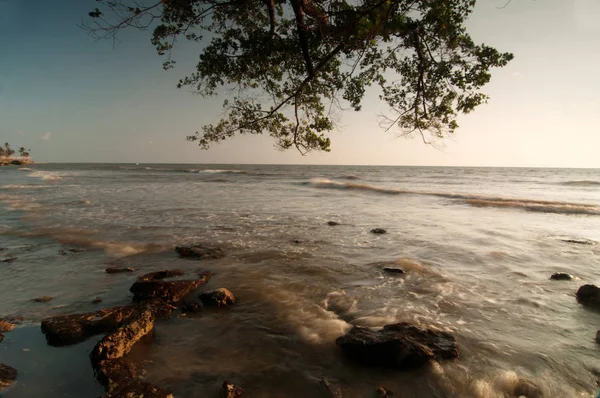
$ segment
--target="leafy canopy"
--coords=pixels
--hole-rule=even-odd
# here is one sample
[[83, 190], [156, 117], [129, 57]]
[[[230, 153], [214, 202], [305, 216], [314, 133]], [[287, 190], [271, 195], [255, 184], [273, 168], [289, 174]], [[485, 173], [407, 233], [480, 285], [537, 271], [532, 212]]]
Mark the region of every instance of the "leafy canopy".
[[330, 151], [328, 132], [333, 131], [340, 110], [348, 107], [359, 111], [368, 86], [378, 86], [381, 100], [389, 106], [391, 113], [383, 118], [388, 130], [396, 125], [404, 135], [429, 134], [436, 138], [444, 138], [457, 130], [457, 114], [468, 113], [488, 99], [480, 90], [491, 79], [490, 68], [505, 66], [513, 56], [472, 40], [463, 25], [476, 4], [474, 0], [163, 0], [145, 6], [130, 0], [96, 0], [99, 8], [89, 13], [92, 22], [84, 26], [94, 37], [114, 38], [121, 29], [131, 27], [140, 29], [153, 28], [152, 41], [159, 54], [166, 57], [164, 68], [169, 69], [175, 64], [170, 54], [177, 40], [182, 39], [198, 42], [203, 46], [194, 72], [180, 80], [178, 87], [188, 86], [203, 96], [225, 95], [223, 118], [215, 124], [208, 125], [187, 138], [204, 148], [238, 134], [269, 134], [281, 149], [296, 147], [302, 154], [313, 150]]

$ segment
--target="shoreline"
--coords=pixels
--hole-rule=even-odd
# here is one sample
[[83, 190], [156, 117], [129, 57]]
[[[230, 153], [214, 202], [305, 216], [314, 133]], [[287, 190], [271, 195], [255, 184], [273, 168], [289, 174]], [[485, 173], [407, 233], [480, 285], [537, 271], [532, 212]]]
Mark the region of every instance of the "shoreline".
[[11, 158], [7, 158], [0, 160], [0, 166], [21, 166], [34, 164], [36, 163], [32, 160], [27, 158], [17, 158], [9, 157]]

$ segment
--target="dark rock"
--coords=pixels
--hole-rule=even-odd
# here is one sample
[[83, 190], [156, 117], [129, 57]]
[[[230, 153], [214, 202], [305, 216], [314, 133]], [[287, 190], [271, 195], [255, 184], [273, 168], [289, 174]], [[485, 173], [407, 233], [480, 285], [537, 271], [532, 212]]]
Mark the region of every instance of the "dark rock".
[[49, 302], [54, 297], [48, 296], [41, 296], [43, 297], [38, 297], [31, 300], [35, 302], [42, 303]]
[[181, 270], [172, 270], [168, 271], [162, 271], [150, 273], [145, 275], [140, 278], [131, 286], [130, 290], [134, 295], [134, 301], [141, 301], [155, 299], [160, 299], [171, 305], [179, 305], [184, 299], [201, 285], [207, 282], [210, 277], [210, 273], [206, 272], [200, 275], [198, 279], [190, 280], [164, 281], [164, 279], [176, 276], [180, 276], [185, 273]]
[[96, 364], [95, 371], [95, 376], [97, 381], [109, 392], [122, 390], [124, 388], [134, 380], [138, 379], [143, 374], [143, 369], [140, 363], [123, 358], [118, 359], [100, 361]]
[[344, 355], [358, 363], [366, 366], [383, 367], [402, 369], [414, 369], [433, 359], [437, 360], [458, 358], [459, 354], [458, 347], [454, 336], [446, 332], [423, 328], [406, 323], [399, 323], [386, 326], [378, 331], [363, 327], [355, 326], [345, 335], [338, 338], [335, 343], [341, 348]]
[[399, 274], [403, 274], [406, 272], [402, 269], [397, 267], [382, 267], [383, 271], [390, 273]]
[[117, 391], [110, 392], [102, 398], [173, 398], [173, 394], [155, 385], [148, 383], [134, 380], [122, 389]]
[[513, 393], [514, 396], [519, 397], [523, 396], [527, 398], [542, 398], [544, 395], [540, 387], [536, 385], [533, 381], [524, 378], [520, 378], [515, 386]]
[[93, 367], [96, 369], [101, 361], [117, 359], [121, 358], [128, 353], [135, 344], [143, 337], [152, 331], [154, 325], [155, 315], [149, 310], [136, 310], [126, 323], [107, 335], [95, 345], [90, 355]]
[[195, 245], [193, 246], [176, 246], [175, 251], [182, 257], [188, 258], [203, 259], [218, 259], [224, 257], [224, 253], [220, 248], [206, 247], [199, 245]]
[[84, 252], [85, 250], [86, 249], [74, 248], [69, 248], [68, 251], [73, 253]]
[[1, 332], [0, 334], [0, 343], [3, 341], [4, 337], [4, 336]]
[[5, 320], [0, 319], [0, 332], [7, 332], [12, 331], [15, 327], [15, 325]]
[[575, 244], [586, 245], [594, 245], [595, 243], [594, 241], [586, 239], [562, 239], [563, 242]]
[[376, 229], [372, 229], [370, 232], [374, 234], [385, 234], [388, 232], [384, 229], [380, 228], [374, 228]]
[[596, 334], [596, 340], [595, 338], [596, 343], [600, 344], [600, 330], [598, 330]]
[[577, 292], [576, 295], [577, 300], [580, 304], [600, 310], [600, 289], [597, 285], [587, 284], [580, 287]]
[[242, 397], [244, 392], [241, 388], [236, 386], [232, 383], [229, 381], [225, 381], [222, 386], [221, 392], [220, 394], [220, 398], [237, 398]]
[[334, 226], [341, 225], [337, 222], [333, 221], [329, 221], [326, 223], [330, 226]]
[[41, 328], [46, 337], [48, 344], [54, 346], [62, 346], [75, 344], [85, 340], [89, 337], [97, 334], [110, 332], [122, 325], [135, 313], [135, 307], [131, 306], [120, 306], [98, 311], [80, 314], [64, 315], [48, 318], [42, 321]]
[[134, 269], [129, 267], [125, 268], [123, 268], [109, 267], [105, 269], [105, 272], [110, 274], [119, 273], [125, 273], [134, 272]]
[[220, 288], [215, 290], [200, 293], [199, 298], [205, 306], [215, 306], [219, 307], [224, 306], [235, 304], [236, 299], [234, 295], [228, 290], [224, 288]]
[[376, 391], [376, 397], [379, 398], [390, 398], [394, 396], [394, 392], [384, 387], [379, 387]]
[[340, 389], [335, 387], [331, 384], [327, 378], [323, 377], [320, 381], [319, 384], [322, 388], [324, 390], [325, 394], [327, 397], [336, 398], [343, 398], [343, 394], [341, 390]]
[[17, 371], [13, 368], [7, 365], [0, 364], [0, 391], [4, 390], [16, 381], [17, 375]]
[[553, 280], [572, 280], [573, 278], [573, 276], [567, 273], [562, 272], [558, 272], [551, 275], [550, 279]]
[[152, 312], [155, 316], [157, 318], [165, 319], [171, 316], [173, 309], [174, 311], [177, 307], [166, 302], [161, 299], [157, 298], [157, 299], [146, 300], [141, 302], [139, 305], [141, 309], [146, 309]]
[[0, 251], [4, 251], [9, 249], [5, 247], [0, 247]]
[[294, 239], [296, 240], [292, 240], [291, 242], [296, 244], [300, 244], [302, 242], [300, 240]]
[[103, 301], [102, 300], [100, 297], [96, 297], [95, 299], [90, 302], [93, 304], [97, 304]]
[[18, 259], [16, 258], [18, 257], [10, 257], [0, 260], [0, 262], [6, 263], [10, 263]]
[[195, 302], [184, 302], [182, 307], [182, 311], [185, 313], [198, 313], [203, 311], [203, 305], [199, 303]]

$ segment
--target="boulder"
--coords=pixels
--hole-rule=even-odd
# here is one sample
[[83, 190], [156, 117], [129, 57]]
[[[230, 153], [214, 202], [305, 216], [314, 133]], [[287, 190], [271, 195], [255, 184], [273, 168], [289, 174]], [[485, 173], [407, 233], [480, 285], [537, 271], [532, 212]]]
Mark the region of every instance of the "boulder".
[[63, 315], [45, 319], [41, 322], [41, 328], [49, 345], [56, 346], [63, 346], [75, 344], [85, 340], [89, 337], [98, 334], [111, 332], [128, 321], [135, 311], [135, 307], [131, 306], [120, 306], [98, 311], [80, 314], [67, 315]]
[[328, 220], [327, 225], [331, 226], [335, 226], [340, 225], [340, 223], [333, 221], [329, 221]]
[[38, 297], [31, 300], [35, 302], [42, 303], [49, 302], [54, 297], [48, 296], [41, 296], [43, 297]]
[[227, 289], [223, 288], [220, 288], [215, 290], [200, 293], [199, 298], [202, 303], [207, 306], [214, 306], [218, 307], [231, 305], [235, 303], [236, 299], [234, 295]]
[[393, 368], [404, 370], [413, 369], [421, 366], [432, 359], [438, 360], [458, 358], [459, 354], [458, 347], [454, 336], [446, 332], [423, 328], [407, 323], [399, 323], [386, 326], [378, 331], [363, 327], [355, 326], [345, 335], [338, 338], [336, 342], [345, 356], [358, 363], [365, 366]]
[[394, 392], [384, 387], [379, 387], [376, 391], [376, 392], [375, 396], [378, 398], [390, 398], [394, 396]]
[[587, 284], [579, 288], [576, 294], [576, 298], [579, 303], [585, 306], [600, 310], [600, 289], [597, 285]]
[[370, 232], [374, 234], [385, 234], [388, 232], [384, 229], [380, 228], [374, 228], [376, 229], [372, 229]]
[[198, 279], [188, 280], [165, 281], [164, 279], [177, 276], [181, 276], [185, 273], [181, 270], [164, 271], [154, 272], [145, 275], [140, 278], [131, 286], [130, 290], [134, 295], [133, 300], [138, 302], [146, 300], [159, 299], [170, 305], [179, 305], [184, 299], [201, 285], [207, 282], [210, 277], [210, 273], [206, 272], [200, 275]]
[[2, 391], [14, 383], [17, 377], [17, 371], [13, 368], [7, 365], [0, 364], [0, 391]]
[[220, 248], [207, 247], [199, 245], [195, 245], [191, 246], [176, 246], [175, 250], [179, 255], [181, 257], [199, 259], [218, 259], [224, 257], [224, 253]]
[[222, 386], [221, 392], [220, 394], [220, 398], [237, 398], [242, 397], [244, 392], [241, 388], [236, 386], [232, 383], [229, 381], [225, 381]]
[[571, 275], [567, 273], [562, 272], [559, 272], [552, 274], [550, 278], [552, 280], [571, 280], [575, 278]]
[[135, 344], [143, 337], [153, 330], [155, 318], [154, 314], [149, 310], [136, 310], [126, 323], [107, 335], [97, 343], [90, 354], [93, 367], [97, 369], [101, 361], [117, 359], [121, 358], [128, 353]]
[[385, 272], [396, 274], [404, 274], [405, 272], [404, 270], [398, 267], [384, 267], [381, 269]]
[[110, 274], [119, 273], [127, 273], [134, 272], [134, 269], [129, 267], [123, 268], [111, 267], [109, 267], [105, 269], [105, 272]]
[[15, 327], [15, 325], [5, 320], [0, 319], [0, 332], [7, 332], [13, 330]]

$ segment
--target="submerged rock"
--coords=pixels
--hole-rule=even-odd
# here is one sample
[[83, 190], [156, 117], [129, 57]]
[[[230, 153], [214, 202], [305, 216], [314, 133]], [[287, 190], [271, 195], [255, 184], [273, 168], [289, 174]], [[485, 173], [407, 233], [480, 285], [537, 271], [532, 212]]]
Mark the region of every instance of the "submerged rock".
[[385, 234], [388, 232], [384, 229], [380, 228], [374, 228], [376, 229], [372, 229], [370, 232], [374, 234]]
[[98, 311], [80, 314], [67, 315], [63, 315], [45, 319], [41, 322], [41, 328], [49, 345], [56, 346], [62, 346], [75, 344], [83, 341], [89, 337], [97, 334], [110, 332], [125, 323], [134, 313], [136, 307], [130, 306], [120, 306]]
[[90, 302], [93, 304], [97, 304], [103, 301], [102, 300], [100, 297], [96, 297], [95, 299]]
[[389, 273], [400, 274], [404, 274], [405, 272], [404, 270], [398, 267], [383, 267], [382, 270]]
[[414, 369], [433, 359], [437, 360], [458, 358], [459, 354], [458, 347], [454, 336], [446, 332], [423, 328], [407, 323], [400, 323], [388, 325], [378, 331], [363, 327], [355, 326], [345, 335], [338, 338], [335, 343], [341, 348], [343, 354], [350, 359], [362, 365], [377, 367], [384, 367], [400, 369]]
[[335, 226], [340, 225], [340, 223], [333, 221], [329, 221], [328, 220], [327, 225], [331, 226]]
[[394, 392], [384, 387], [379, 387], [376, 391], [376, 397], [379, 398], [390, 398], [394, 396]]
[[119, 273], [127, 273], [134, 272], [134, 269], [129, 267], [123, 268], [113, 267], [109, 267], [105, 269], [105, 272], [110, 274]]
[[558, 272], [551, 275], [550, 279], [553, 280], [573, 280], [574, 278], [573, 276], [567, 273], [562, 272]]
[[15, 382], [18, 374], [16, 370], [8, 365], [0, 364], [0, 391], [5, 389]]
[[195, 302], [184, 302], [182, 306], [182, 312], [187, 313], [198, 313], [203, 311], [203, 305], [199, 303]]
[[232, 383], [229, 381], [225, 381], [222, 386], [220, 396], [220, 398], [237, 398], [242, 397], [244, 392], [241, 388], [236, 386]]
[[600, 310], [600, 289], [597, 285], [587, 284], [579, 288], [576, 294], [577, 301], [581, 304], [592, 308]]
[[121, 390], [110, 392], [101, 398], [173, 398], [173, 394], [155, 385], [137, 380], [134, 380], [121, 389]]
[[319, 384], [322, 388], [328, 397], [335, 398], [343, 398], [343, 394], [341, 390], [340, 389], [335, 387], [331, 384], [327, 378], [323, 377], [322, 378], [319, 383]]
[[12, 331], [15, 327], [15, 325], [5, 320], [0, 319], [0, 332], [5, 332]]
[[130, 290], [134, 295], [134, 301], [141, 301], [155, 299], [160, 299], [171, 305], [176, 305], [181, 303], [184, 299], [201, 285], [207, 282], [210, 277], [210, 273], [206, 272], [200, 275], [198, 279], [190, 280], [164, 281], [164, 279], [172, 277], [185, 275], [183, 270], [169, 270], [149, 273], [141, 277], [131, 286]]
[[54, 298], [50, 296], [41, 296], [43, 297], [39, 297], [32, 299], [32, 301], [40, 303], [43, 303], [48, 302]]
[[18, 257], [10, 257], [0, 260], [0, 262], [6, 263], [10, 263], [18, 259], [16, 258]]
[[216, 259], [224, 257], [223, 251], [219, 248], [207, 247], [199, 245], [195, 245], [191, 246], [176, 246], [175, 251], [182, 257], [188, 258], [203, 259]]
[[227, 289], [223, 288], [220, 288], [215, 290], [200, 293], [199, 298], [204, 305], [209, 306], [216, 306], [218, 307], [231, 305], [235, 303], [236, 299], [234, 295]]

